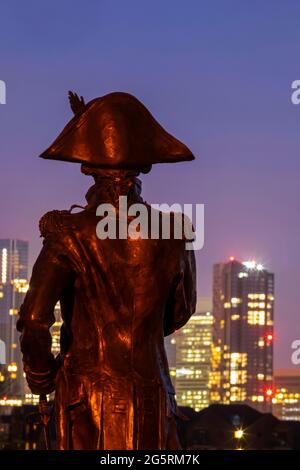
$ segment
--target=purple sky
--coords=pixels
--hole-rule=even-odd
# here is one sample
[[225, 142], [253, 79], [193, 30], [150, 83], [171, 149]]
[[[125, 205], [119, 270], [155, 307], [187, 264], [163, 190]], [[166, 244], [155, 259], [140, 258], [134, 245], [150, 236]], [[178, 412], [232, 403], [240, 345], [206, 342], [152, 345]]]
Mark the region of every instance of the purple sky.
[[83, 1], [20, 2], [8, 0], [1, 3], [0, 54], [0, 78], [7, 83], [7, 104], [0, 107], [0, 144], [1, 166], [0, 191], [0, 237], [18, 237], [30, 240], [32, 261], [36, 256], [41, 246], [37, 226], [39, 217], [48, 210], [68, 208], [71, 204], [84, 202], [84, 195], [91, 181], [80, 173], [80, 166], [38, 160], [37, 155], [49, 145], [71, 116], [66, 97], [67, 89], [75, 89], [88, 100], [114, 90], [131, 92], [144, 102], [163, 125], [189, 146], [198, 158], [195, 162], [170, 166], [156, 165], [151, 174], [144, 177], [144, 194], [148, 202], [200, 202], [206, 204], [206, 234], [205, 248], [197, 254], [199, 295], [211, 295], [212, 264], [232, 254], [241, 259], [255, 257], [276, 274], [276, 367], [290, 367], [291, 341], [300, 338], [298, 315], [300, 258], [299, 186], [300, 106], [293, 106], [290, 101], [291, 81], [299, 79], [300, 3], [296, 1], [223, 0], [181, 1]]

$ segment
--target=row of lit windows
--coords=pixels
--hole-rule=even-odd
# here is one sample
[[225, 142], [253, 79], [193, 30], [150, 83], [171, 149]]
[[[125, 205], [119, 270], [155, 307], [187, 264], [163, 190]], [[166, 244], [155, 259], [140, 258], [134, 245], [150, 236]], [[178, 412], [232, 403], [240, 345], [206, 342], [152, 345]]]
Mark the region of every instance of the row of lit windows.
[[0, 406], [16, 406], [20, 407], [23, 404], [21, 399], [15, 399], [5, 398], [1, 398], [0, 401]]
[[248, 313], [247, 320], [250, 325], [265, 325], [265, 311], [261, 310], [262, 311], [253, 311], [249, 310]]
[[[249, 293], [248, 296], [249, 299], [253, 299], [253, 300], [257, 299], [261, 300], [265, 300], [266, 298], [266, 295], [261, 293]], [[268, 294], [267, 296], [267, 300], [268, 299], [273, 301], [274, 299], [274, 295], [272, 294]]]
[[263, 308], [265, 308], [265, 302], [248, 302], [248, 306], [252, 308], [254, 308], [258, 307], [262, 309]]
[[263, 402], [265, 401], [265, 397], [263, 395], [259, 395], [257, 396], [255, 395], [251, 397], [251, 400], [254, 402]]

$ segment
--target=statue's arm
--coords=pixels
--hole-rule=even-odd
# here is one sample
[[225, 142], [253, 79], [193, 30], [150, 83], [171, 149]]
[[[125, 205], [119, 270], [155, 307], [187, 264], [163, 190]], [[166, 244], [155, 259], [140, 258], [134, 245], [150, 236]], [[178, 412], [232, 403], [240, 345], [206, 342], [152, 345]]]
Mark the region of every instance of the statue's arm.
[[168, 302], [164, 318], [164, 335], [166, 336], [171, 334], [186, 324], [191, 316], [195, 312], [196, 304], [196, 272], [195, 255], [193, 250], [189, 251], [185, 249], [184, 254], [184, 269], [178, 276]]
[[28, 383], [33, 393], [49, 393], [54, 390], [54, 380], [58, 367], [54, 357], [51, 351], [51, 336], [49, 329], [55, 321], [54, 312], [55, 305], [60, 298], [63, 291], [69, 284], [71, 280], [71, 272], [65, 259], [59, 252], [57, 244], [46, 237], [43, 248], [34, 266], [29, 288], [19, 313], [19, 319], [17, 323], [17, 328], [21, 333], [20, 342], [23, 355], [24, 369]]

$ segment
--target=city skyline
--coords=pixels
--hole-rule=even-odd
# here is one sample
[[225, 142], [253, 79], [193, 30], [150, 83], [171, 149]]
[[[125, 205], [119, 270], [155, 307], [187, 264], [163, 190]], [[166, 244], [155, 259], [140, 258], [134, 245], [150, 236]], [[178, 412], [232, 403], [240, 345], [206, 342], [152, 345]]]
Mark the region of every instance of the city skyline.
[[[229, 256], [228, 261], [233, 261], [242, 263], [253, 263], [259, 266], [261, 266], [261, 270], [266, 268], [263, 264], [258, 263], [254, 260], [246, 261], [239, 261], [236, 257], [232, 256]], [[17, 238], [21, 243], [26, 244], [27, 248], [27, 255], [26, 255], [28, 258], [28, 252], [30, 252], [30, 245], [28, 241], [22, 239], [22, 237], [19, 237], [19, 239]], [[26, 269], [28, 273], [26, 276], [26, 281], [27, 283], [30, 278], [31, 272], [31, 268], [28, 262], [27, 261]], [[276, 331], [276, 341], [273, 346], [274, 350], [276, 351], [276, 344], [278, 336], [277, 333], [277, 328]], [[211, 285], [211, 300], [213, 297], [213, 282]], [[8, 238], [0, 239], [0, 241], [4, 242], [6, 241], [10, 241], [9, 237]], [[293, 365], [289, 363], [287, 368], [293, 369]], [[205, 298], [201, 295], [197, 297], [199, 300]], [[275, 361], [275, 366], [273, 367], [278, 367]], [[2, 267], [2, 260], [0, 264]], [[297, 370], [296, 366], [294, 369]], [[1, 291], [0, 293], [0, 298], [1, 296]], [[275, 354], [274, 357], [275, 359]]]
[[[167, 167], [163, 165], [154, 166], [150, 174], [143, 176], [143, 195], [148, 202], [199, 202], [205, 204], [205, 246], [197, 255], [199, 295], [210, 296], [210, 268], [212, 264], [232, 255], [242, 259], [256, 259], [277, 275], [278, 290], [276, 297], [278, 328], [276, 363], [279, 367], [291, 366], [291, 343], [299, 337], [296, 325], [298, 314], [298, 285], [300, 256], [298, 242], [300, 229], [299, 212], [300, 188], [298, 184], [300, 135], [299, 131], [300, 107], [291, 103], [292, 81], [299, 79], [298, 54], [300, 4], [295, 1], [282, 2], [276, 1], [255, 2], [249, 7], [238, 1], [190, 2], [189, 9], [180, 1], [162, 2], [154, 1], [147, 5], [133, 0], [129, 10], [123, 2], [90, 1], [88, 9], [79, 1], [41, 5], [33, 0], [20, 5], [13, 1], [3, 3], [1, 15], [4, 20], [0, 32], [1, 78], [6, 84], [6, 104], [0, 106], [0, 150], [2, 157], [2, 174], [0, 189], [1, 237], [17, 238], [21, 235], [31, 243], [31, 266], [41, 247], [37, 221], [46, 212], [53, 209], [67, 209], [74, 203], [84, 204], [84, 196], [92, 180], [81, 174], [79, 166], [39, 160], [38, 156], [50, 143], [71, 117], [66, 92], [72, 88], [88, 100], [114, 90], [130, 91], [141, 100], [167, 129], [186, 143], [197, 157], [194, 162]], [[85, 35], [78, 34], [82, 29], [82, 18], [85, 18]], [[51, 34], [54, 23], [56, 34]]]
[[[230, 259], [213, 266], [213, 298], [198, 297], [195, 312], [183, 328], [166, 338], [165, 345], [169, 358], [171, 376], [174, 382], [177, 402], [183, 412], [192, 418], [191, 428], [202, 421], [204, 426], [210, 426], [201, 412], [213, 414], [213, 419], [219, 419], [223, 413], [230, 413], [230, 407], [236, 406], [233, 420], [229, 426], [233, 441], [228, 441], [226, 445], [238, 448], [241, 442], [250, 447], [259, 445], [251, 443], [255, 433], [249, 424], [247, 428], [244, 423], [243, 413], [250, 414], [258, 420], [260, 415], [255, 415], [256, 411], [273, 413], [272, 426], [276, 425], [275, 417], [283, 422], [295, 423], [300, 421], [300, 375], [290, 370], [281, 370], [273, 371], [274, 314], [273, 310], [274, 294], [274, 275], [253, 260], [241, 262], [231, 256]], [[36, 427], [28, 428], [24, 444], [16, 430], [13, 438], [11, 433], [13, 428], [14, 416], [25, 416], [33, 410], [32, 406], [37, 405], [39, 397], [31, 393], [22, 374], [22, 367], [19, 355], [12, 357], [11, 351], [19, 353], [19, 347], [7, 348], [8, 354], [7, 375], [2, 365], [0, 372], [0, 382], [6, 376], [8, 387], [3, 382], [0, 397], [0, 431], [3, 449], [11, 439], [11, 444], [22, 448], [36, 450], [40, 444]], [[17, 311], [28, 288], [28, 243], [21, 240], [0, 240], [0, 264], [1, 272], [0, 293], [0, 304], [1, 326], [7, 321], [8, 328], [1, 328], [0, 333], [10, 334], [6, 344], [17, 346], [11, 334]], [[56, 356], [60, 351], [60, 330], [62, 322], [59, 302], [55, 307], [54, 316], [55, 321], [50, 329], [52, 337], [52, 351]], [[284, 430], [285, 438], [280, 445], [286, 447], [291, 438], [289, 429], [278, 423], [278, 429]], [[218, 363], [216, 369], [214, 353], [219, 348], [218, 358], [224, 358], [224, 362]], [[216, 395], [216, 374], [219, 370], [221, 374]], [[199, 444], [208, 445], [207, 436], [202, 443], [202, 436]], [[225, 333], [224, 337], [218, 333], [220, 326]], [[221, 411], [223, 405], [227, 405], [227, 411]], [[11, 386], [15, 383], [19, 386], [18, 390]], [[251, 406], [247, 412], [246, 404]], [[264, 403], [258, 399], [264, 397]], [[267, 397], [269, 389], [272, 393]], [[267, 420], [267, 414], [262, 418]]]

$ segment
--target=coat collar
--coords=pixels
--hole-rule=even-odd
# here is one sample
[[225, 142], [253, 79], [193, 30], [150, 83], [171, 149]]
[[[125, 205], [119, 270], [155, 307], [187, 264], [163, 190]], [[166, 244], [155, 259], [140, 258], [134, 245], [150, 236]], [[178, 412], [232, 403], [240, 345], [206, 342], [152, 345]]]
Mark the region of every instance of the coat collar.
[[118, 206], [120, 196], [127, 196], [128, 200], [128, 204], [139, 203], [143, 202], [141, 195], [142, 184], [140, 179], [136, 177], [124, 178], [114, 177], [116, 178], [102, 178], [97, 181], [97, 183], [90, 187], [86, 195], [87, 205], [86, 209], [92, 209], [102, 203], [110, 203], [115, 206]]

